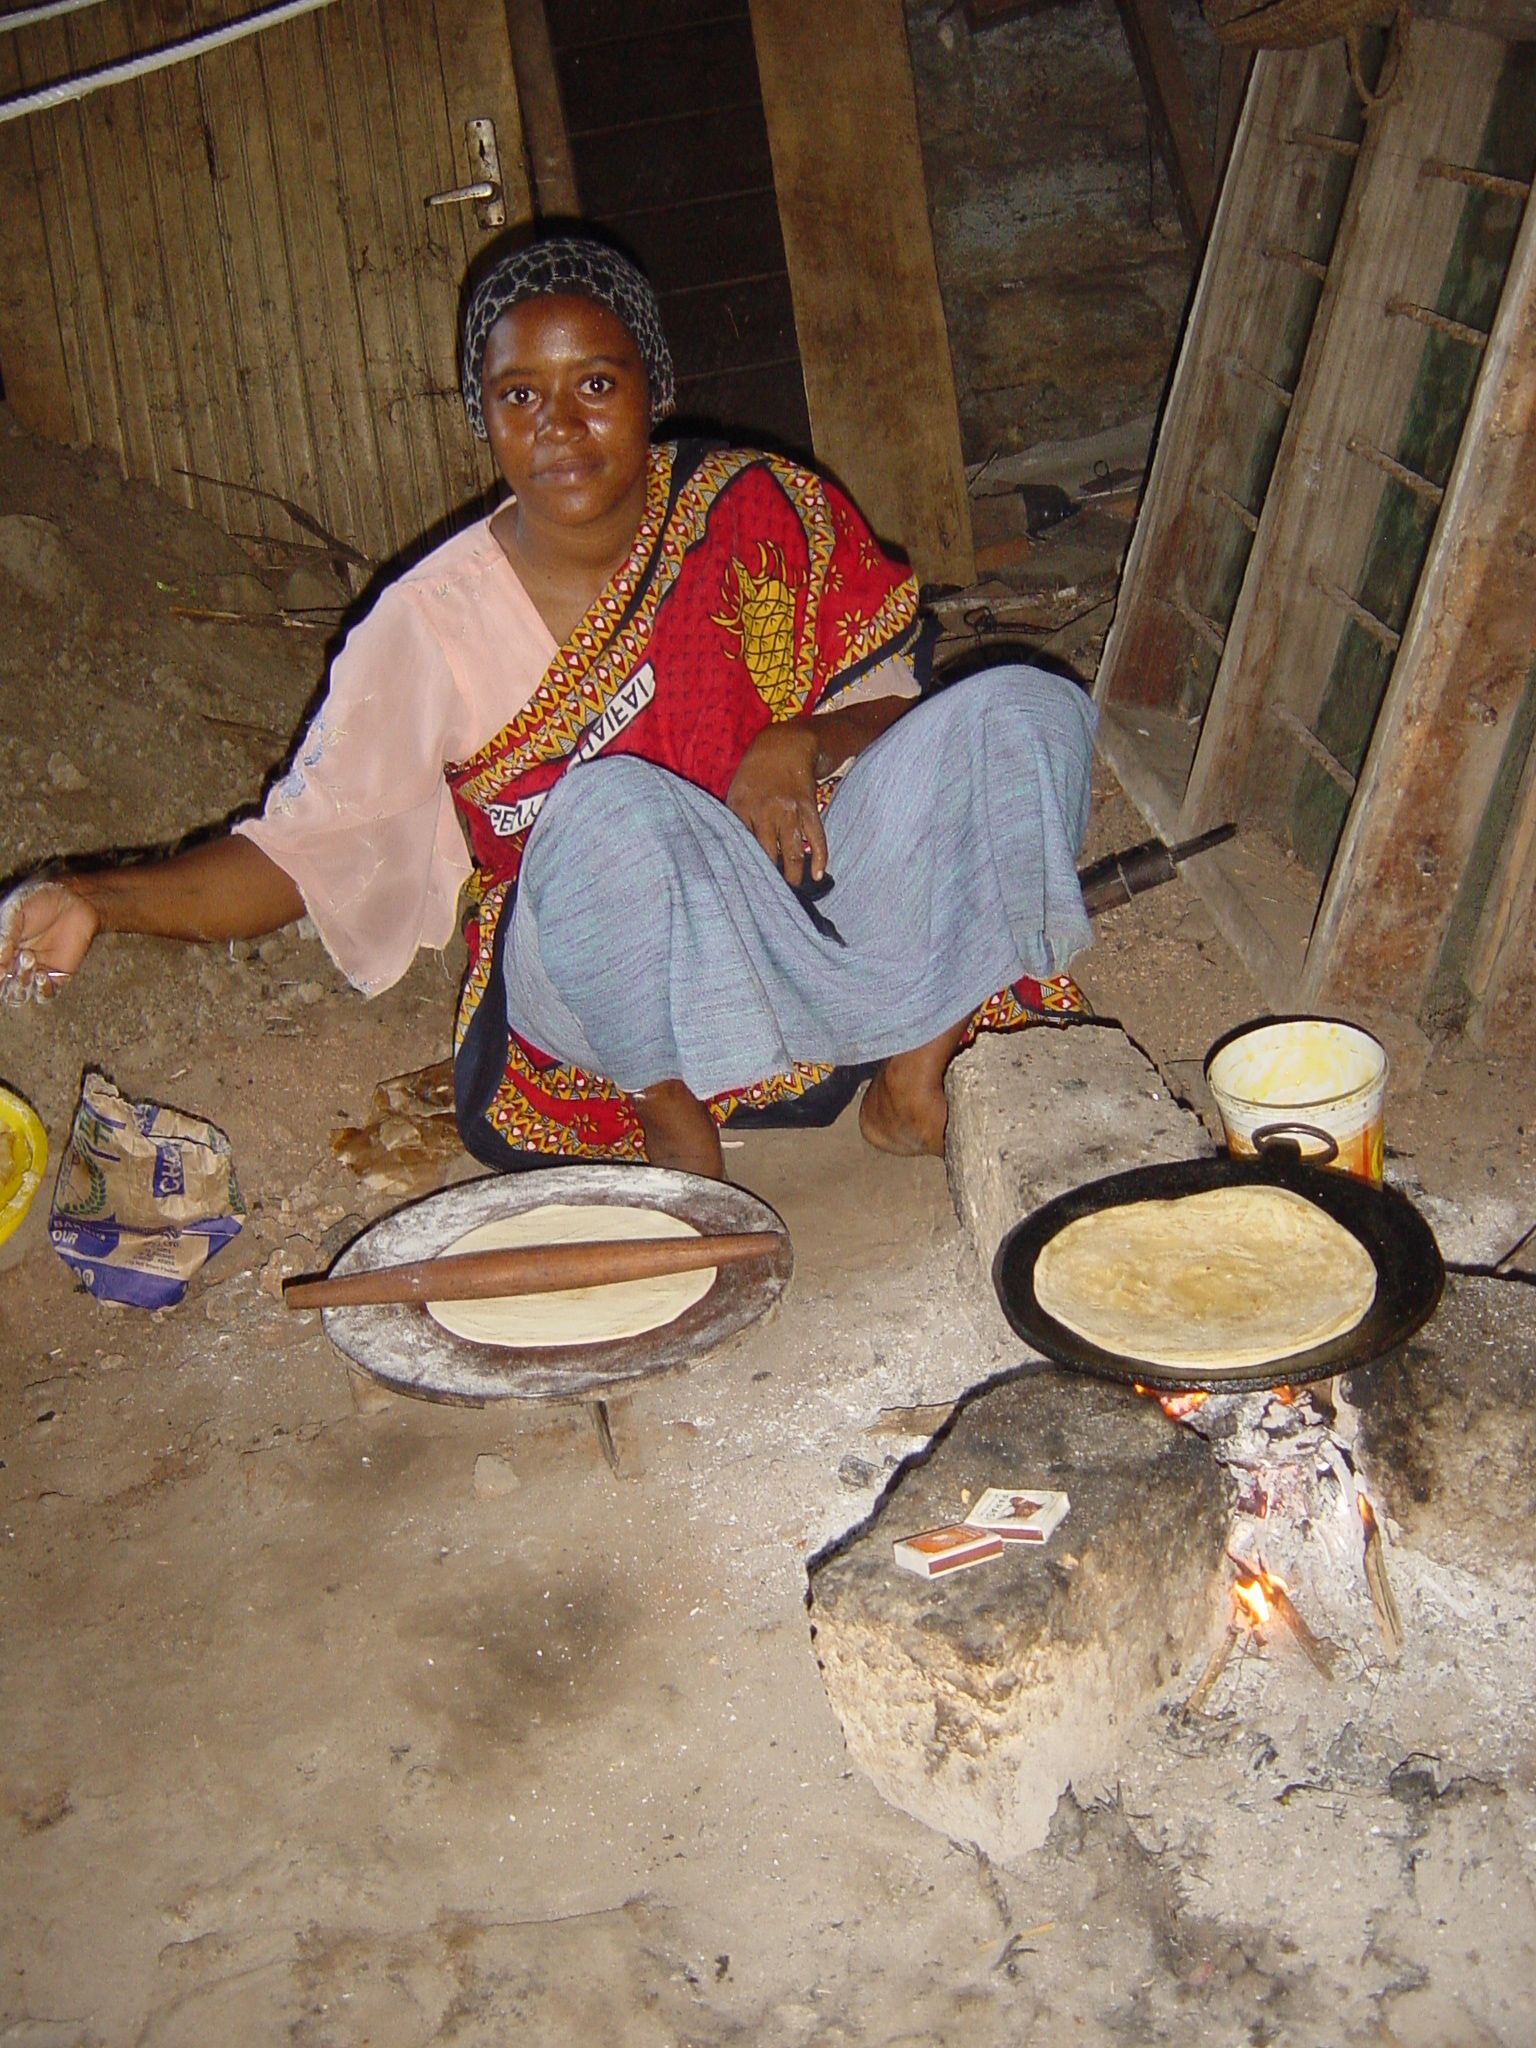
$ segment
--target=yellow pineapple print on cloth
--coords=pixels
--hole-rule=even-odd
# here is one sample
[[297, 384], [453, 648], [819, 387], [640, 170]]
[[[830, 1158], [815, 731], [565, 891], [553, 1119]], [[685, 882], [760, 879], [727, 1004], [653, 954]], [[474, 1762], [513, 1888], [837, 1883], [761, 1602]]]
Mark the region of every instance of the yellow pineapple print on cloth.
[[782, 550], [773, 543], [757, 543], [758, 566], [755, 574], [734, 556], [726, 568], [722, 592], [724, 609], [710, 620], [735, 637], [752, 682], [775, 719], [799, 709], [794, 663], [797, 586], [792, 583]]

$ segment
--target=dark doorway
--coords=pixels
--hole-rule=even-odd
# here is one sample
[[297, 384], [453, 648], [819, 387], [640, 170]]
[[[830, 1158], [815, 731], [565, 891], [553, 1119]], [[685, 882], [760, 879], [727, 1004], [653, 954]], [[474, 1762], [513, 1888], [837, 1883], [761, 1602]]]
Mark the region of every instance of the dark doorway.
[[646, 268], [658, 293], [678, 372], [678, 409], [681, 419], [807, 454], [810, 430], [747, 0], [546, 0], [548, 24], [582, 213], [622, 238]]

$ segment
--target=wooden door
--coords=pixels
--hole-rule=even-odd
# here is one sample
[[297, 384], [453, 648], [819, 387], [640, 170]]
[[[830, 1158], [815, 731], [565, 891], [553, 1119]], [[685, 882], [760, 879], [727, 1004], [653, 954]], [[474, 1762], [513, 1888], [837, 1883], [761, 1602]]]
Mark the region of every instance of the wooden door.
[[[494, 123], [508, 223], [530, 212], [516, 91], [501, 0], [334, 0], [331, 5], [193, 60], [0, 127], [0, 374], [17, 417], [42, 434], [113, 450], [127, 474], [151, 479], [230, 529], [283, 543], [314, 538], [279, 499], [374, 561], [412, 547], [486, 488], [492, 465], [464, 426], [455, 361], [459, 293], [469, 258], [494, 234], [467, 204], [427, 207], [427, 196], [474, 181], [466, 124]], [[0, 93], [5, 99], [250, 14], [249, 0], [107, 0], [105, 4], [0, 37]]]
[[688, 426], [776, 444], [802, 456], [810, 451], [811, 433], [747, 0], [651, 0], [641, 9], [628, 0], [544, 0], [582, 213], [621, 237], [638, 257], [656, 289], [675, 362], [679, 419]]

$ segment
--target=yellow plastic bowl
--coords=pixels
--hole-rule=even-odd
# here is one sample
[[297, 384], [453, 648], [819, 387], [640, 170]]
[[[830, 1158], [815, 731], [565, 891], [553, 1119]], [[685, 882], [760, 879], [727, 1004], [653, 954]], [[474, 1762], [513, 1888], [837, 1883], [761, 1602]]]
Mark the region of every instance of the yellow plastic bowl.
[[38, 1118], [27, 1103], [7, 1089], [0, 1087], [0, 1130], [8, 1140], [8, 1159], [0, 1168], [0, 1244], [10, 1237], [25, 1217], [43, 1177], [48, 1155], [46, 1135]]

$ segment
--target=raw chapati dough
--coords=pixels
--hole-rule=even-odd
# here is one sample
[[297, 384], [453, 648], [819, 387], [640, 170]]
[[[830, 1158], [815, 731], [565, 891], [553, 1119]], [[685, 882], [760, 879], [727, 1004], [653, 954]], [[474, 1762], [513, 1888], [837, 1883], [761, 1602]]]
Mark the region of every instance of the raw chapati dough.
[[1354, 1235], [1305, 1198], [1279, 1187], [1236, 1186], [1165, 1200], [1148, 1200], [1099, 1211], [1071, 1222], [1045, 1245], [1034, 1266], [1034, 1292], [1041, 1307], [1058, 1321], [1106, 1351], [1169, 1368], [1207, 1370], [1262, 1365], [1311, 1348], [1351, 1330], [1373, 1305], [1376, 1289], [1375, 1263]]
[[[713, 1267], [647, 1279], [546, 1293], [426, 1304], [428, 1312], [445, 1329], [470, 1341], [515, 1348], [594, 1344], [635, 1336], [671, 1322], [708, 1293], [719, 1269]], [[445, 1248], [444, 1255], [518, 1246], [658, 1237], [698, 1237], [701, 1233], [686, 1221], [664, 1211], [609, 1204], [553, 1204], [479, 1225]]]

